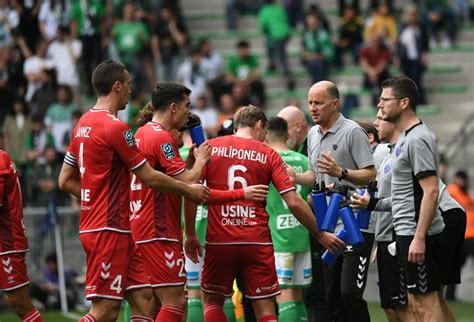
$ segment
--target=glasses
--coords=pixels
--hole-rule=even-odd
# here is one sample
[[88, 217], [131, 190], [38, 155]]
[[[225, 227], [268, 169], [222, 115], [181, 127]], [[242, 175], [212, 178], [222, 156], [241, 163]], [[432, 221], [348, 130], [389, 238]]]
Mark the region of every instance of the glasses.
[[390, 98], [380, 97], [379, 100], [379, 102], [386, 102], [392, 100], [397, 100], [405, 98], [406, 97], [394, 97]]

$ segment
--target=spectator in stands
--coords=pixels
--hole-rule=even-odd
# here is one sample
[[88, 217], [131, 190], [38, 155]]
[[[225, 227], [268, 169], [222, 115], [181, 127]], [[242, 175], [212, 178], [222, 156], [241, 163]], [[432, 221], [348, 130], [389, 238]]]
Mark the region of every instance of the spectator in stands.
[[210, 40], [206, 38], [200, 39], [199, 45], [201, 57], [201, 70], [206, 80], [206, 82], [212, 93], [212, 97], [213, 101], [216, 105], [219, 103], [219, 99], [225, 89], [225, 63], [222, 57], [219, 53], [212, 49], [212, 46]]
[[291, 36], [291, 29], [285, 9], [273, 0], [266, 0], [265, 4], [259, 12], [258, 23], [260, 31], [264, 33], [266, 38], [267, 54], [269, 63], [268, 68], [269, 71], [273, 71], [277, 68], [275, 62], [277, 61], [282, 69], [286, 80], [288, 90], [294, 90], [295, 82], [291, 74], [288, 62], [287, 60], [286, 47], [288, 41]]
[[79, 120], [82, 115], [81, 111], [77, 110], [76, 110], [72, 113], [71, 118], [71, 130], [65, 133], [65, 134], [62, 141], [62, 148], [61, 152], [65, 154], [70, 143], [72, 134], [72, 131], [76, 126]]
[[[44, 282], [40, 285], [33, 284], [31, 288], [32, 297], [40, 301], [46, 309], [53, 309], [58, 310], [62, 307], [60, 305], [59, 282], [59, 278], [57, 258], [56, 253], [49, 253], [46, 258], [46, 266], [44, 270]], [[65, 270], [66, 295], [69, 309], [73, 309], [78, 301], [78, 290], [75, 281], [77, 274], [74, 270]]]
[[356, 15], [360, 15], [360, 11], [359, 0], [340, 0], [338, 1], [339, 5], [339, 16], [342, 17], [344, 16], [345, 9], [347, 6], [351, 6], [356, 12]]
[[9, 61], [10, 78], [9, 82], [13, 90], [15, 95], [24, 96], [26, 92], [27, 80], [23, 72], [24, 61], [32, 55], [32, 51], [28, 45], [25, 37], [23, 36], [18, 28], [16, 28], [11, 31], [13, 42], [10, 48], [10, 63]]
[[70, 24], [71, 5], [69, 1], [63, 0], [49, 0], [42, 3], [40, 8], [38, 17], [40, 30], [43, 38], [50, 42], [56, 38], [57, 32], [59, 26], [65, 26]]
[[304, 25], [304, 0], [283, 0], [283, 4], [287, 13], [289, 22], [291, 27], [294, 28], [298, 26], [299, 25]]
[[[311, 4], [308, 9], [306, 15], [311, 14], [313, 14], [317, 16], [320, 23], [320, 26], [324, 28], [327, 32], [329, 34], [331, 34], [331, 28], [330, 23], [322, 9], [316, 4]], [[307, 26], [305, 21], [305, 29], [307, 29]]]
[[383, 36], [376, 33], [369, 37], [367, 45], [361, 49], [360, 56], [360, 63], [364, 72], [364, 77], [363, 86], [372, 93], [372, 104], [374, 108], [377, 106], [381, 90], [381, 85], [382, 81], [390, 77], [388, 68], [391, 61], [391, 55], [390, 51], [383, 41]]
[[246, 40], [242, 40], [237, 43], [237, 54], [229, 58], [227, 73], [226, 77], [228, 82], [233, 85], [240, 82], [245, 88], [249, 88], [252, 95], [257, 97], [256, 103], [260, 107], [264, 107], [266, 103], [265, 88], [263, 83], [260, 78], [258, 58], [250, 53], [250, 43]]
[[40, 88], [36, 90], [30, 102], [31, 112], [32, 116], [37, 116], [43, 119], [49, 106], [56, 101], [56, 96], [57, 87], [56, 76], [56, 71], [53, 69], [44, 71], [44, 77], [45, 79], [43, 84]]
[[29, 176], [31, 192], [31, 204], [34, 206], [46, 207], [53, 197], [55, 198], [57, 205], [65, 205], [69, 200], [68, 194], [61, 191], [58, 186], [58, 180], [63, 158], [59, 156], [54, 145], [47, 145], [41, 156], [45, 159], [45, 163], [37, 163], [32, 166], [32, 170], [30, 176]]
[[226, 21], [227, 29], [230, 30], [237, 30], [237, 13], [256, 13], [260, 10], [263, 5], [264, 0], [225, 0]]
[[39, 27], [38, 15], [42, 0], [25, 0], [21, 1], [15, 0], [11, 2], [11, 6], [16, 9], [19, 14], [20, 19], [19, 23], [18, 28], [23, 37], [25, 37], [26, 43], [30, 50], [32, 50], [36, 47], [36, 43], [40, 38], [41, 35]]
[[[105, 24], [105, 1], [97, 0], [91, 0], [87, 1], [81, 0], [71, 0], [71, 27], [72, 35], [71, 39], [79, 38], [82, 44], [82, 57], [80, 53], [74, 52], [72, 56], [77, 56], [74, 61], [81, 57], [87, 86], [87, 96], [93, 96], [94, 92], [91, 81], [93, 69], [103, 60], [103, 51], [105, 47], [105, 34], [107, 31]], [[62, 84], [59, 80], [59, 70], [58, 73], [58, 83]], [[65, 85], [74, 86], [70, 84], [63, 84]], [[60, 31], [65, 29], [58, 28]], [[75, 63], [72, 65], [75, 67]]]
[[426, 104], [426, 97], [422, 81], [423, 74], [427, 69], [429, 45], [429, 41], [427, 32], [423, 25], [418, 21], [417, 14], [417, 9], [415, 5], [407, 5], [404, 10], [404, 24], [401, 26], [396, 48], [396, 53], [400, 68], [404, 74], [415, 82], [418, 88], [419, 94], [419, 104]]
[[454, 9], [456, 16], [456, 22], [457, 20], [459, 24], [469, 24], [471, 19], [470, 14], [471, 16], [471, 12], [469, 0], [455, 0], [454, 3]]
[[11, 45], [12, 41], [11, 30], [18, 26], [20, 21], [20, 17], [18, 11], [10, 6], [8, 0], [0, 0], [0, 47], [2, 48]]
[[181, 62], [181, 56], [186, 44], [188, 35], [185, 25], [182, 21], [177, 19], [170, 8], [163, 6], [159, 12], [159, 18], [153, 33], [151, 41], [152, 50], [156, 72], [157, 81], [174, 81], [179, 66]]
[[354, 7], [349, 5], [344, 8], [344, 15], [340, 18], [339, 29], [339, 38], [336, 43], [335, 48], [335, 64], [338, 68], [343, 66], [342, 55], [346, 50], [351, 52], [354, 64], [358, 65], [359, 59], [359, 51], [363, 41], [362, 36], [364, 23], [362, 18], [358, 15]]
[[29, 166], [37, 164], [45, 164], [46, 162], [43, 153], [47, 146], [54, 146], [54, 138], [50, 132], [46, 128], [43, 121], [43, 118], [36, 116], [32, 116], [31, 131], [29, 136], [25, 141], [27, 152], [28, 158], [28, 162]]
[[45, 123], [52, 134], [54, 139], [56, 150], [62, 153], [63, 149], [63, 141], [64, 135], [72, 130], [72, 125], [71, 121], [72, 117], [72, 113], [78, 109], [77, 105], [73, 103], [73, 94], [70, 88], [66, 86], [59, 86], [57, 90], [57, 102], [56, 102], [49, 106], [45, 118]]
[[200, 119], [203, 127], [208, 138], [216, 137], [216, 130], [218, 123], [218, 112], [213, 105], [209, 104], [206, 94], [199, 96], [194, 107], [191, 112], [197, 115]]
[[150, 40], [150, 36], [146, 25], [137, 18], [137, 9], [134, 3], [126, 3], [123, 8], [123, 19], [115, 24], [112, 28], [111, 34], [121, 62], [126, 66], [128, 71], [134, 77], [133, 86], [136, 88], [133, 90], [139, 92], [145, 90], [145, 72], [143, 67], [143, 63], [145, 56], [146, 47]]
[[[55, 68], [57, 84], [71, 87], [76, 97], [78, 103], [80, 100], [79, 75], [77, 65], [79, 59], [84, 52], [84, 40], [82, 43], [71, 34], [69, 27], [65, 26], [59, 27], [56, 40], [51, 43], [47, 51], [47, 56], [51, 61], [52, 66]], [[89, 77], [87, 83], [91, 82]], [[90, 49], [86, 49], [86, 51], [90, 51]]]
[[[464, 244], [464, 253], [461, 267], [464, 265], [468, 257], [474, 257], [474, 198], [469, 193], [469, 178], [467, 172], [463, 170], [460, 170], [456, 172], [454, 181], [448, 185], [447, 189], [449, 193], [464, 209], [466, 211], [467, 219]], [[456, 300], [455, 291], [457, 286], [455, 285], [448, 285], [446, 291], [446, 300]]]
[[232, 96], [232, 95], [226, 93], [221, 96], [220, 101], [220, 112], [218, 118], [218, 123], [216, 129], [217, 130], [221, 127], [225, 120], [226, 120], [233, 117], [239, 106], [235, 102]]
[[319, 18], [314, 14], [307, 14], [305, 19], [307, 28], [303, 35], [302, 43], [303, 49], [303, 62], [307, 70], [311, 77], [311, 82], [314, 83], [327, 79], [329, 65], [333, 58], [334, 51], [331, 39], [328, 33], [320, 24]]
[[253, 103], [254, 100], [252, 98], [250, 94], [251, 94], [248, 87], [245, 83], [239, 82], [235, 82], [231, 89], [231, 94], [236, 106], [240, 107], [241, 106], [245, 106]]
[[395, 48], [397, 37], [396, 21], [394, 16], [391, 14], [389, 6], [386, 2], [381, 1], [378, 8], [374, 9], [369, 17], [365, 23], [364, 36], [364, 40], [367, 41], [374, 35], [376, 34], [382, 37], [385, 44], [387, 46], [392, 50]]
[[19, 172], [20, 182], [22, 189], [26, 189], [26, 169], [28, 160], [27, 155], [27, 150], [25, 146], [25, 140], [29, 137], [31, 130], [31, 120], [27, 103], [21, 97], [16, 97], [13, 102], [13, 111], [5, 117], [3, 125], [4, 143], [5, 151], [7, 151], [15, 163]]
[[26, 93], [25, 97], [26, 101], [30, 102], [35, 92], [43, 86], [46, 80], [46, 70], [51, 68], [51, 65], [47, 59], [46, 56], [48, 45], [47, 41], [43, 40], [39, 40], [36, 45], [35, 54], [26, 59], [24, 63], [23, 70], [24, 74], [28, 80], [28, 84]]
[[10, 72], [9, 67], [10, 55], [10, 51], [9, 47], [0, 47], [0, 124], [3, 124], [4, 119], [8, 112], [11, 110], [13, 98], [13, 91], [10, 84]]
[[206, 90], [206, 80], [204, 75], [201, 69], [201, 55], [199, 46], [194, 46], [191, 50], [191, 55], [179, 66], [176, 77], [176, 81], [181, 83], [191, 90], [191, 93], [189, 97], [192, 107], [196, 104], [197, 99], [201, 96], [205, 94]]
[[455, 43], [456, 27], [456, 18], [448, 0], [419, 0], [419, 5], [423, 23], [424, 23], [427, 28], [430, 38], [430, 48], [440, 43], [441, 38], [439, 33], [442, 27], [446, 28], [447, 38], [441, 42], [445, 47], [450, 47]]

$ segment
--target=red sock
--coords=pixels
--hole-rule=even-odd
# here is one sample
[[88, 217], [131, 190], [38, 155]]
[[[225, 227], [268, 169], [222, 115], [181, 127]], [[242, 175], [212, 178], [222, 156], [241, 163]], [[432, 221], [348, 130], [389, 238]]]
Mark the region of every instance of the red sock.
[[204, 309], [204, 318], [205, 322], [227, 322], [227, 318], [226, 317], [222, 306], [214, 304], [210, 304], [212, 305], [206, 305]]
[[185, 312], [181, 309], [176, 307], [168, 306], [162, 306], [160, 311], [155, 321], [156, 322], [180, 322], [184, 313]]
[[130, 318], [130, 322], [153, 322], [154, 320], [152, 318], [144, 316], [136, 315], [131, 315]]
[[276, 322], [278, 321], [276, 316], [272, 315], [266, 315], [268, 316], [264, 316], [259, 319], [258, 322]]
[[41, 322], [43, 321], [39, 312], [35, 307], [33, 310], [26, 314], [21, 318], [23, 322]]
[[80, 322], [97, 322], [97, 320], [89, 313], [87, 314], [78, 321]]

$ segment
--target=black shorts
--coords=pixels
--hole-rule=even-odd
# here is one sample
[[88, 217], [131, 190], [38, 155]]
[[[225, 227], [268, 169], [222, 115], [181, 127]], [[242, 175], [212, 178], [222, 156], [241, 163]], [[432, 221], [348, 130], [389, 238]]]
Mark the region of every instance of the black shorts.
[[384, 309], [395, 308], [407, 305], [408, 301], [405, 279], [398, 254], [392, 255], [388, 252], [387, 247], [393, 242], [377, 242], [377, 262], [379, 285], [379, 292], [381, 303], [381, 307]]
[[443, 241], [442, 244], [442, 248], [443, 260], [439, 262], [439, 267], [441, 280], [441, 284], [445, 285], [454, 284], [461, 284], [461, 266], [464, 248], [464, 237], [466, 226], [466, 214], [462, 209], [454, 208], [441, 213], [445, 224], [445, 228], [442, 234]]
[[397, 243], [397, 253], [400, 257], [400, 261], [405, 277], [408, 292], [412, 294], [423, 294], [440, 290], [441, 281], [441, 277], [438, 264], [442, 258], [442, 233], [440, 233], [435, 235], [426, 237], [425, 260], [423, 263], [419, 264], [408, 262], [408, 258], [409, 248], [414, 236], [400, 236], [396, 235], [395, 239]]

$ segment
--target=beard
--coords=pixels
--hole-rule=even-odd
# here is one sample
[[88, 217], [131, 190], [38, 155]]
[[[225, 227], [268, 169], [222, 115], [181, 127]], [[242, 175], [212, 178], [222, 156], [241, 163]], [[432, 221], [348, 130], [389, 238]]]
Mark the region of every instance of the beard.
[[291, 149], [293, 150], [296, 146], [296, 138], [294, 137], [290, 137], [287, 141], [287, 146]]
[[400, 112], [396, 113], [391, 114], [393, 115], [387, 114], [383, 115], [383, 120], [392, 123], [397, 123], [399, 121], [401, 114]]

